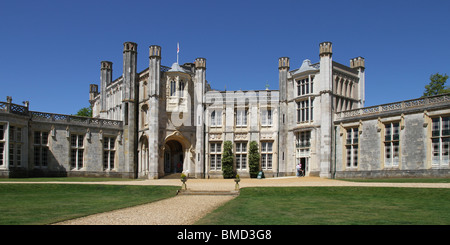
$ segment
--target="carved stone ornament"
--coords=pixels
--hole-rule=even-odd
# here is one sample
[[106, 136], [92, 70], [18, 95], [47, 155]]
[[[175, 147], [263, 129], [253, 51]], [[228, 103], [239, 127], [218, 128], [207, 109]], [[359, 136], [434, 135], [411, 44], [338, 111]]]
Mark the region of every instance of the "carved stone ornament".
[[213, 134], [209, 134], [209, 139], [212, 140], [221, 140], [222, 138], [222, 134], [220, 133], [217, 133]]
[[273, 138], [273, 134], [271, 133], [261, 133], [261, 138], [262, 140], [271, 139]]
[[245, 133], [236, 133], [235, 136], [235, 140], [247, 140], [247, 134]]

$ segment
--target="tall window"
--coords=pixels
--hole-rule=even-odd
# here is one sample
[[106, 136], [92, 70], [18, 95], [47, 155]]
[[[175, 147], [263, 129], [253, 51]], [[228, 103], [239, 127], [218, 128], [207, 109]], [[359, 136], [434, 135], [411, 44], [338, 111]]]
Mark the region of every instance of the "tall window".
[[5, 143], [6, 125], [2, 124], [0, 124], [0, 166], [3, 166], [5, 162], [5, 152], [4, 154], [5, 148]]
[[33, 140], [34, 146], [34, 166], [39, 167], [44, 167], [48, 165], [48, 132], [44, 132], [36, 131], [34, 133], [34, 142]]
[[400, 140], [399, 133], [399, 124], [400, 123], [397, 122], [393, 123], [389, 123], [385, 124], [385, 138], [384, 142], [385, 148], [385, 166], [388, 167], [393, 167], [398, 166], [399, 162], [399, 138]]
[[298, 101], [297, 104], [297, 123], [299, 123], [308, 122], [313, 120], [313, 98], [309, 98], [306, 100]]
[[271, 170], [272, 168], [272, 161], [273, 151], [272, 146], [273, 148], [273, 142], [261, 142], [261, 166], [263, 170]]
[[247, 109], [239, 109], [237, 110], [236, 111], [236, 126], [247, 126]]
[[310, 144], [311, 136], [311, 131], [302, 131], [304, 132], [299, 132], [296, 134], [296, 138], [297, 142], [296, 141], [297, 156], [298, 158], [303, 157], [308, 157], [310, 156], [310, 152], [311, 142]]
[[185, 82], [184, 81], [180, 81], [179, 84], [179, 95], [180, 97], [184, 97]]
[[297, 96], [300, 96], [308, 94], [313, 93], [313, 84], [314, 76], [313, 76], [303, 79], [297, 81]]
[[114, 162], [115, 154], [115, 137], [104, 137], [103, 140], [103, 166], [104, 170], [111, 170], [115, 168]]
[[261, 125], [264, 126], [271, 126], [272, 124], [272, 110], [270, 109], [261, 109]]
[[217, 110], [215, 110], [211, 112], [211, 121], [210, 119], [211, 125], [209, 126], [222, 126], [222, 113], [219, 109], [219, 111]]
[[22, 142], [22, 128], [20, 127], [10, 126], [9, 135], [9, 166], [20, 166], [22, 161], [21, 162]]
[[352, 168], [356, 168], [358, 165], [358, 135], [359, 133], [358, 128], [349, 128], [348, 130], [347, 128], [346, 148], [346, 163], [347, 167]]
[[222, 167], [221, 160], [221, 143], [210, 143], [210, 169], [213, 170], [221, 170], [221, 165]]
[[444, 117], [437, 117], [432, 119], [432, 165], [435, 166], [443, 166], [441, 165], [449, 166], [450, 137], [450, 116], [446, 116]]
[[71, 165], [71, 169], [79, 169], [83, 168], [83, 164], [84, 146], [83, 144], [84, 136], [82, 135], [71, 134], [71, 153], [70, 157], [71, 161], [70, 160]]
[[241, 170], [243, 170], [247, 168], [247, 142], [240, 142], [236, 143], [236, 155], [235, 153], [236, 159], [236, 169]]
[[170, 84], [170, 96], [175, 96], [176, 90], [176, 81], [171, 81]]

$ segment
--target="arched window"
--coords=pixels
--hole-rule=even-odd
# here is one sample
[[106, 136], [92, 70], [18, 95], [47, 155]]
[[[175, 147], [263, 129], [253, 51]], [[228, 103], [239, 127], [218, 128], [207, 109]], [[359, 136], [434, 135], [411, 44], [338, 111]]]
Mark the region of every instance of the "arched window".
[[182, 97], [184, 96], [185, 83], [184, 81], [180, 81], [179, 84], [179, 89], [180, 93], [179, 91], [179, 96]]
[[211, 126], [215, 126], [216, 125], [215, 112], [216, 111], [212, 111], [211, 116]]
[[170, 84], [170, 96], [175, 96], [176, 90], [176, 83], [175, 81], [171, 81]]

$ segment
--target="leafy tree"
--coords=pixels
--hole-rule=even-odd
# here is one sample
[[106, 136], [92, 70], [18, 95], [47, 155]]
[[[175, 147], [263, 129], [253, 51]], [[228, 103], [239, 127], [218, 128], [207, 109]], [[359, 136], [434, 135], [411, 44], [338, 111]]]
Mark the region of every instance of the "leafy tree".
[[93, 113], [92, 110], [92, 106], [88, 106], [90, 107], [85, 107], [80, 109], [75, 115], [77, 116], [88, 117], [92, 117]]
[[445, 84], [449, 76], [445, 74], [443, 75], [437, 73], [430, 76], [430, 82], [429, 84], [425, 86], [425, 91], [423, 95], [423, 97], [428, 96], [438, 95], [439, 94], [450, 93], [450, 88], [445, 86]]
[[252, 141], [250, 142], [249, 151], [249, 163], [250, 177], [252, 178], [256, 178], [260, 169], [260, 165], [259, 163], [260, 159], [260, 155], [258, 151], [258, 145], [256, 141]]
[[235, 176], [235, 174], [233, 170], [233, 159], [232, 146], [232, 142], [230, 141], [225, 141], [224, 144], [222, 159], [222, 168], [223, 176], [225, 179], [230, 178], [234, 178]]

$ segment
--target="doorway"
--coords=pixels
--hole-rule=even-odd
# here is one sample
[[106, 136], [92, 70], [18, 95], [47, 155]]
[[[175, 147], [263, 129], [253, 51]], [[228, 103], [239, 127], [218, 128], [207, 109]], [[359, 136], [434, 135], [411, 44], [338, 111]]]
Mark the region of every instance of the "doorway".
[[299, 163], [301, 164], [301, 169], [303, 173], [303, 176], [308, 176], [309, 174], [309, 157], [299, 157], [301, 158], [297, 158], [299, 159]]
[[180, 173], [183, 171], [184, 159], [183, 149], [182, 144], [175, 140], [171, 140], [166, 142], [164, 150], [164, 168], [165, 174]]

